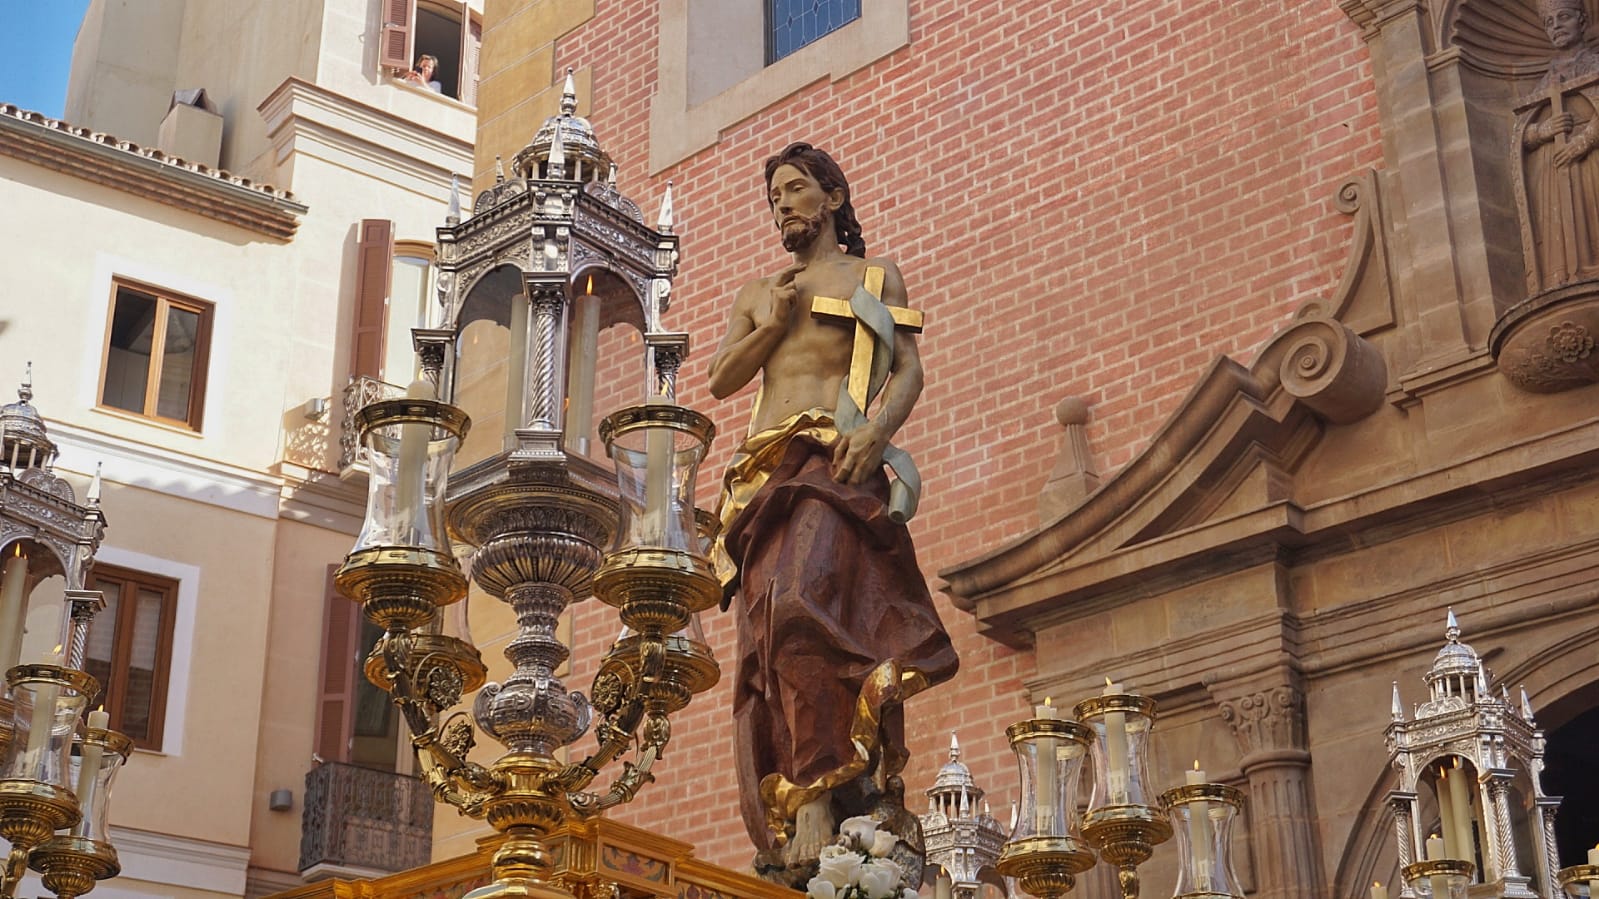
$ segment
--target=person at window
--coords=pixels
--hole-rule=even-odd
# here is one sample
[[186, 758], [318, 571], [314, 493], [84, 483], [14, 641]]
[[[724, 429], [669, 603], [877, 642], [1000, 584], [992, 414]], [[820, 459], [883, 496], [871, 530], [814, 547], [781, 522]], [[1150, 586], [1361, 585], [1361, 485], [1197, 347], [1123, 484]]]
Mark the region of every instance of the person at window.
[[402, 80], [415, 85], [428, 88], [435, 92], [442, 92], [441, 82], [433, 78], [439, 63], [438, 58], [430, 54], [423, 54], [418, 59], [413, 69], [402, 76]]

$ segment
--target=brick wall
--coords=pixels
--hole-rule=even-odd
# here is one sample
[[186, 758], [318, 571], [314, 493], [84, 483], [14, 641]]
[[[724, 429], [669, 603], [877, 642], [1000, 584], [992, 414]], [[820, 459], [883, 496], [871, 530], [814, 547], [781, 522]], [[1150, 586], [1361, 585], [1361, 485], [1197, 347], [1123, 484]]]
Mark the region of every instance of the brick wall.
[[[1356, 29], [1332, 3], [1130, 0], [1120, 3], [912, 0], [911, 45], [839, 82], [823, 80], [725, 131], [719, 144], [652, 178], [647, 172], [650, 99], [656, 88], [657, 0], [613, 0], [556, 44], [556, 66], [590, 70], [593, 104], [582, 109], [620, 166], [620, 186], [652, 215], [667, 178], [674, 179], [684, 264], [667, 326], [692, 332], [696, 350], [681, 382], [681, 400], [713, 416], [723, 431], [701, 477], [702, 504], [710, 505], [721, 469], [746, 420], [754, 389], [719, 404], [708, 395], [703, 374], [738, 284], [786, 264], [764, 207], [760, 162], [790, 140], [805, 139], [834, 153], [849, 174], [870, 254], [890, 255], [905, 272], [912, 303], [928, 313], [921, 346], [928, 377], [923, 401], [897, 441], [916, 456], [928, 486], [914, 529], [925, 574], [983, 553], [1036, 525], [1036, 498], [1058, 451], [1060, 433], [1050, 411], [1064, 395], [1083, 395], [1093, 405], [1089, 436], [1102, 473], [1110, 474], [1135, 456], [1217, 355], [1246, 361], [1300, 303], [1328, 292], [1337, 280], [1350, 227], [1330, 201], [1342, 178], [1381, 159], [1370, 70]], [[958, 730], [975, 775], [1003, 821], [1017, 780], [1002, 728], [1023, 714], [1033, 659], [976, 635], [972, 619], [938, 600], [963, 658], [956, 681], [911, 702], [912, 808], [942, 761], [950, 730]], [[675, 739], [654, 784], [616, 817], [698, 844], [700, 857], [737, 868], [748, 863], [729, 756], [730, 685], [725, 681], [675, 720]], [[590, 602], [577, 608], [574, 686], [587, 686], [595, 658], [617, 628], [611, 610]], [[637, 359], [628, 358], [614, 390], [595, 399], [601, 412], [635, 400]], [[724, 666], [733, 659], [732, 619], [710, 612], [706, 628]]]

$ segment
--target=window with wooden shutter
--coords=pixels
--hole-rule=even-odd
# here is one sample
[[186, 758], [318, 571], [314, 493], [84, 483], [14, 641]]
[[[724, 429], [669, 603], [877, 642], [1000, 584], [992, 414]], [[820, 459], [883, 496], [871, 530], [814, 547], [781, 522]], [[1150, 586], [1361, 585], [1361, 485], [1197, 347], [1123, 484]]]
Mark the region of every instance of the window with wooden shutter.
[[412, 28], [415, 16], [415, 0], [381, 0], [383, 20], [380, 36], [380, 65], [391, 69], [408, 70], [412, 67]]
[[381, 379], [383, 361], [388, 299], [390, 294], [394, 245], [392, 221], [379, 219], [367, 219], [360, 223], [358, 247], [356, 290], [349, 374], [351, 378], [366, 377]]
[[168, 578], [100, 563], [94, 566], [89, 581], [91, 588], [103, 592], [107, 606], [90, 623], [84, 666], [103, 688], [97, 702], [110, 714], [110, 727], [129, 736], [139, 748], [161, 751], [177, 600], [178, 582]]
[[360, 606], [340, 594], [333, 585], [337, 564], [328, 567], [325, 595], [325, 608], [314, 751], [324, 761], [349, 762], [354, 734], [353, 702], [360, 629]]
[[196, 430], [201, 429], [213, 312], [211, 304], [162, 289], [117, 278], [114, 282], [100, 384], [100, 408], [116, 409]]

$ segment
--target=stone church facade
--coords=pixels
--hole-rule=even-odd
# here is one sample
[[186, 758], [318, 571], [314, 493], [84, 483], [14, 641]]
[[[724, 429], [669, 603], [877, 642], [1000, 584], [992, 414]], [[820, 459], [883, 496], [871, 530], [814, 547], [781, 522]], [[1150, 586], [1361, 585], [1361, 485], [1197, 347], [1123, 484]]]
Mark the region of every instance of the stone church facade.
[[[957, 680], [910, 705], [911, 793], [930, 785], [953, 730], [1000, 817], [1017, 781], [1003, 729], [1048, 695], [1061, 705], [1099, 691], [1107, 675], [1159, 701], [1154, 779], [1173, 786], [1193, 760], [1249, 795], [1238, 867], [1253, 896], [1355, 898], [1398, 872], [1386, 747], [1394, 681], [1406, 706], [1419, 701], [1451, 607], [1496, 691], [1524, 687], [1551, 746], [1546, 792], [1572, 794], [1560, 816], [1561, 864], [1599, 839], [1592, 777], [1561, 761], [1593, 728], [1599, 664], [1594, 578], [1599, 531], [1591, 278], [1582, 249], [1599, 224], [1583, 201], [1581, 166], [1550, 189], [1545, 147], [1579, 142], [1594, 113], [1575, 50], [1570, 90], [1548, 88], [1556, 57], [1538, 0], [1318, 0], [1302, 3], [863, 2], [859, 17], [769, 65], [757, 58], [762, 31], [727, 0], [509, 0], [486, 8], [476, 177], [481, 188], [551, 111], [569, 65], [626, 193], [653, 203], [672, 180], [684, 258], [671, 316], [693, 335], [679, 398], [716, 419], [723, 434], [704, 470], [718, 471], [738, 438], [751, 395], [713, 402], [702, 377], [737, 285], [786, 263], [763, 205], [760, 162], [793, 139], [829, 149], [848, 172], [869, 252], [895, 258], [928, 325], [920, 341], [929, 387], [899, 442], [919, 460], [928, 490], [911, 531], [963, 660]], [[656, 785], [616, 817], [696, 845], [698, 857], [736, 868], [748, 862], [729, 757], [727, 678], [683, 715]], [[577, 684], [613, 636], [604, 610], [587, 604], [573, 618]], [[439, 818], [436, 856], [466, 852], [475, 833]], [[705, 627], [724, 666], [732, 657], [733, 621], [712, 615]], [[1553, 94], [1577, 120], [1569, 135], [1547, 135]], [[1170, 887], [1170, 849], [1148, 865], [1150, 895]], [[1083, 877], [1082, 896], [1111, 896], [1104, 873]], [[615, 328], [601, 336], [601, 359], [627, 336]]]

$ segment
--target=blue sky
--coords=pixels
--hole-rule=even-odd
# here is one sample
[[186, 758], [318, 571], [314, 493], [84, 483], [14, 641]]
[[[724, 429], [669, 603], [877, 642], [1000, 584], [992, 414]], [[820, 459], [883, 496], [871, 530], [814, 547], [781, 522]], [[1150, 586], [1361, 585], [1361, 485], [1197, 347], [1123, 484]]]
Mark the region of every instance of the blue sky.
[[0, 78], [0, 101], [59, 118], [63, 110], [73, 41], [89, 0], [0, 0], [0, 59], [6, 59], [6, 74]]

